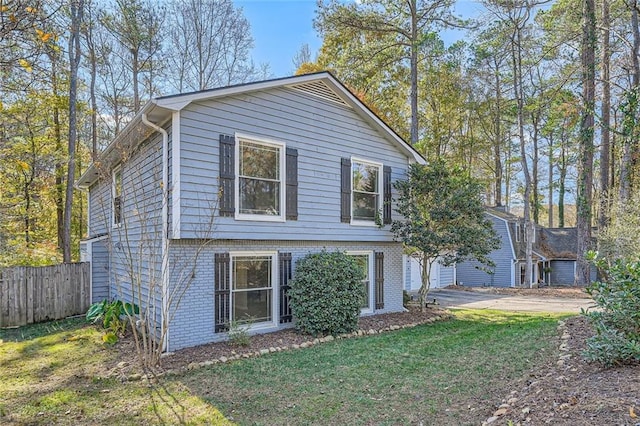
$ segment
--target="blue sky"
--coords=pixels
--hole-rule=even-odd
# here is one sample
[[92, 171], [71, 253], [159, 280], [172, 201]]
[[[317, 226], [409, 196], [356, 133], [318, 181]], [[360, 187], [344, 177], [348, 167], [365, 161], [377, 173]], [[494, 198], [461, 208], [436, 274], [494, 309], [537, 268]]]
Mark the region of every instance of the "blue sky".
[[[313, 27], [313, 20], [315, 16], [316, 0], [234, 0], [235, 5], [243, 8], [245, 17], [249, 20], [254, 41], [254, 48], [252, 56], [256, 64], [269, 63], [271, 71], [274, 77], [291, 76], [295, 71], [292, 60], [303, 44], [308, 44], [313, 56], [321, 46], [321, 41]], [[478, 16], [481, 6], [474, 0], [463, 0], [456, 3], [456, 13], [465, 17]], [[452, 42], [461, 37], [460, 33], [448, 32], [442, 36], [448, 42]]]

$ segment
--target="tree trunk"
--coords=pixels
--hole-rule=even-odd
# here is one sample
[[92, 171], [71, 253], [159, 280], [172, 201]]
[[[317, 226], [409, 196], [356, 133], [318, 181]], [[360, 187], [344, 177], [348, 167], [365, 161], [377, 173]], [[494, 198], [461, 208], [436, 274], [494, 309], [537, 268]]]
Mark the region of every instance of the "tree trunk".
[[418, 42], [418, 34], [417, 9], [416, 0], [410, 0], [411, 18], [411, 32], [410, 67], [410, 77], [411, 83], [410, 93], [411, 115], [411, 125], [410, 132], [411, 144], [415, 146], [418, 141], [418, 56], [418, 51], [419, 47]]
[[495, 179], [495, 206], [502, 206], [502, 187], [501, 189], [503, 175], [501, 153], [502, 137], [501, 118], [501, 84], [500, 77], [499, 66], [496, 62], [495, 83], [496, 107], [494, 121], [495, 119], [495, 133], [496, 137], [494, 143], [494, 157]]
[[596, 31], [595, 4], [594, 0], [584, 0], [583, 7], [583, 28], [581, 52], [583, 104], [580, 131], [580, 149], [579, 172], [577, 194], [577, 264], [574, 284], [580, 286], [586, 286], [590, 281], [590, 265], [586, 258], [587, 251], [591, 249], [591, 230], [593, 169], [594, 135], [595, 83], [595, 63]]
[[73, 202], [73, 195], [75, 179], [76, 157], [77, 127], [77, 98], [78, 70], [81, 52], [79, 35], [81, 25], [83, 20], [84, 4], [84, 0], [71, 0], [70, 6], [71, 18], [71, 25], [69, 41], [69, 63], [70, 67], [69, 82], [69, 117], [68, 164], [65, 200], [64, 221], [63, 246], [63, 262], [71, 262], [71, 225]]
[[531, 176], [533, 216], [533, 221], [535, 224], [539, 224], [540, 204], [538, 171], [539, 159], [538, 141], [539, 131], [538, 125], [539, 121], [538, 113], [535, 113], [532, 121], [533, 127], [533, 135], [532, 140], [533, 144], [533, 148], [532, 171]]
[[553, 213], [554, 215], [553, 202], [553, 185], [554, 181], [553, 176], [553, 162], [554, 158], [553, 151], [553, 136], [550, 136], [549, 140], [548, 163], [548, 227], [553, 229], [554, 222]]
[[601, 33], [602, 37], [601, 44], [602, 81], [601, 128], [600, 161], [600, 197], [599, 228], [602, 229], [608, 224], [610, 202], [609, 198], [610, 176], [609, 178], [611, 145], [610, 142], [610, 118], [611, 100], [610, 77], [610, 59], [611, 55], [610, 38], [610, 13], [609, 0], [602, 0], [602, 28]]
[[55, 194], [56, 216], [57, 240], [57, 246], [59, 250], [63, 250], [64, 220], [64, 169], [63, 160], [64, 154], [62, 141], [60, 119], [59, 115], [60, 109], [60, 101], [58, 92], [57, 65], [57, 61], [53, 52], [50, 56], [52, 73], [51, 77], [52, 81], [52, 90], [54, 99], [53, 114], [53, 128], [55, 143], [55, 152], [56, 156], [55, 169]]

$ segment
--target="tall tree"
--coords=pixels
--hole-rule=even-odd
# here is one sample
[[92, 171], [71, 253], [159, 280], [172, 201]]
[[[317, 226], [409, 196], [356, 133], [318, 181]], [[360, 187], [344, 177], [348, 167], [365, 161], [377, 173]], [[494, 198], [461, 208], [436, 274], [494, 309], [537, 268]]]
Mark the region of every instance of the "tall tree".
[[611, 49], [610, 36], [610, 25], [611, 25], [609, 0], [601, 0], [601, 77], [602, 91], [601, 114], [601, 129], [600, 134], [601, 138], [600, 149], [600, 203], [598, 223], [602, 230], [608, 223], [610, 200], [609, 188], [610, 186], [610, 164], [611, 138], [610, 134], [611, 118], [611, 93], [610, 70]]
[[596, 32], [595, 0], [583, 0], [583, 10], [581, 54], [582, 86], [582, 105], [579, 142], [580, 146], [579, 175], [577, 193], [577, 262], [574, 284], [582, 286], [587, 285], [590, 281], [590, 265], [586, 257], [588, 252], [591, 248], [592, 203], [593, 165], [594, 141], [595, 82], [595, 53], [597, 41]]
[[409, 94], [411, 115], [410, 126], [410, 140], [413, 145], [419, 141], [418, 76], [418, 66], [421, 59], [421, 47], [435, 29], [462, 25], [461, 21], [453, 16], [453, 0], [409, 0], [402, 2], [391, 0], [368, 0], [346, 4], [336, 0], [320, 1], [315, 26], [325, 38], [345, 30], [368, 40], [362, 45], [361, 56], [371, 59], [377, 56], [386, 56], [390, 64], [408, 61], [410, 87]]
[[71, 262], [71, 228], [76, 162], [76, 148], [78, 132], [77, 122], [78, 72], [81, 56], [80, 31], [83, 23], [84, 5], [84, 0], [70, 0], [70, 12], [71, 22], [68, 46], [68, 52], [70, 68], [69, 79], [69, 125], [68, 148], [67, 178], [65, 196], [64, 220], [63, 225], [63, 262]]
[[256, 71], [249, 57], [249, 52], [253, 45], [249, 22], [243, 14], [241, 8], [236, 8], [231, 0], [179, 0], [172, 3], [170, 9], [174, 18], [170, 27], [170, 50], [175, 53], [169, 58], [172, 63], [170, 75], [174, 87], [179, 91], [195, 91], [249, 81], [254, 77]]

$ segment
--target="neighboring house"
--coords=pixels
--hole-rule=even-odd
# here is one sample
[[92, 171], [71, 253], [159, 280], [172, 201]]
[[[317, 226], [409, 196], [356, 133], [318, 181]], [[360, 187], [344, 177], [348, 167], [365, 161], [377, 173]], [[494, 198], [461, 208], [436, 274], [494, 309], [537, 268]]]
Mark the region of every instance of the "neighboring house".
[[[456, 278], [458, 284], [468, 286], [518, 287], [523, 285], [528, 285], [525, 275], [526, 259], [525, 253], [526, 245], [523, 219], [507, 212], [501, 207], [487, 207], [487, 215], [493, 223], [493, 227], [501, 240], [501, 247], [489, 254], [496, 266], [488, 268], [474, 261], [462, 262], [456, 265]], [[531, 282], [541, 285], [573, 285], [576, 262], [577, 233], [575, 228], [546, 228], [535, 225], [533, 239], [533, 265]], [[592, 268], [592, 280], [595, 279], [595, 268]], [[494, 272], [489, 273], [481, 267]]]
[[[404, 290], [411, 292], [416, 292], [421, 288], [422, 282], [422, 267], [419, 259], [410, 255], [404, 255], [403, 260], [405, 266], [403, 271], [405, 275], [404, 282]], [[440, 263], [437, 259], [432, 266], [430, 277], [430, 289], [443, 288], [447, 286], [456, 284], [456, 265], [445, 266]]]
[[168, 351], [224, 339], [232, 321], [251, 318], [251, 333], [274, 331], [291, 325], [292, 319], [288, 303], [288, 280], [295, 275], [295, 262], [307, 254], [324, 250], [341, 250], [357, 257], [364, 266], [367, 299], [362, 308], [363, 315], [402, 311], [403, 267], [403, 244], [394, 241], [388, 225], [392, 219], [393, 181], [405, 178], [409, 164], [425, 160], [328, 72], [324, 72], [152, 99], [78, 180], [78, 186], [89, 190], [89, 236], [81, 243], [85, 258], [91, 261], [93, 302], [103, 298], [131, 300], [143, 306], [154, 307], [155, 328], [170, 327], [163, 346]]

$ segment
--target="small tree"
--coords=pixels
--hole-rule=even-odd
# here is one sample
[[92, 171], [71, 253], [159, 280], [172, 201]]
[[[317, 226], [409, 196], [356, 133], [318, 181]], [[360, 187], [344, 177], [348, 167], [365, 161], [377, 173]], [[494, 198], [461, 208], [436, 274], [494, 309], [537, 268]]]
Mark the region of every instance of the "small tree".
[[394, 220], [391, 226], [395, 239], [403, 242], [409, 249], [414, 251], [420, 260], [422, 285], [419, 292], [421, 307], [425, 309], [430, 283], [430, 275], [433, 264], [439, 256], [441, 264], [448, 266], [460, 261], [474, 259], [487, 266], [494, 266], [487, 254], [500, 247], [500, 241], [494, 231], [490, 220], [486, 217], [481, 195], [483, 189], [480, 182], [457, 168], [449, 169], [442, 159], [426, 165], [411, 164], [406, 180], [397, 181], [394, 185], [398, 192], [396, 211], [404, 217], [400, 220]]

